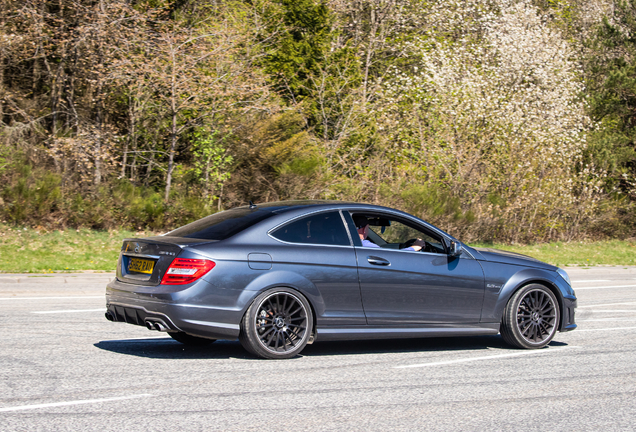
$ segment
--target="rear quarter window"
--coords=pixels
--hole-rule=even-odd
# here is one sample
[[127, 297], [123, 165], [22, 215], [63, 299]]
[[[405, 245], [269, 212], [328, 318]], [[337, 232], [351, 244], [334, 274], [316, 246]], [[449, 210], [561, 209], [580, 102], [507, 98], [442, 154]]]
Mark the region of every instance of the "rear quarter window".
[[298, 219], [283, 226], [270, 233], [271, 236], [282, 241], [291, 243], [312, 244], [350, 246], [350, 241], [339, 212], [335, 211], [315, 214]]

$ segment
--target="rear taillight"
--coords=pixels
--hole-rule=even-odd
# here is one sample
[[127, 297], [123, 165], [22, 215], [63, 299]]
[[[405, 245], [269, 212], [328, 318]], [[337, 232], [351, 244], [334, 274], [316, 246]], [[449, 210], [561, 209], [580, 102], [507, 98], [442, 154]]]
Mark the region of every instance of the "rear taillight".
[[187, 284], [195, 281], [200, 278], [215, 267], [215, 263], [209, 260], [193, 259], [175, 258], [170, 265], [163, 277], [161, 283], [165, 285], [176, 285]]

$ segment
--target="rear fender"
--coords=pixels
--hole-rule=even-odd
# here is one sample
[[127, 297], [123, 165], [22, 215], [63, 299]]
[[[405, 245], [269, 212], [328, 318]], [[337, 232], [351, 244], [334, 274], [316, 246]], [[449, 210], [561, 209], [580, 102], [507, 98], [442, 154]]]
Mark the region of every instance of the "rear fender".
[[244, 313], [256, 297], [262, 292], [268, 289], [278, 287], [284, 287], [293, 289], [298, 291], [307, 298], [316, 316], [322, 316], [325, 311], [325, 304], [319, 291], [313, 283], [308, 279], [296, 273], [285, 271], [268, 271], [250, 282], [244, 289], [239, 298], [239, 303], [244, 305], [242, 312]]

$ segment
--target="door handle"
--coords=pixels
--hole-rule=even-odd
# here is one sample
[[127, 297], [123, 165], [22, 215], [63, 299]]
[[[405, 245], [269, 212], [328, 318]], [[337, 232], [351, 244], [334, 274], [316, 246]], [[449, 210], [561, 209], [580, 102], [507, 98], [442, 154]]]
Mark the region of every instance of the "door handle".
[[367, 259], [370, 264], [384, 266], [389, 266], [390, 262], [389, 261], [379, 257], [372, 256], [368, 256]]

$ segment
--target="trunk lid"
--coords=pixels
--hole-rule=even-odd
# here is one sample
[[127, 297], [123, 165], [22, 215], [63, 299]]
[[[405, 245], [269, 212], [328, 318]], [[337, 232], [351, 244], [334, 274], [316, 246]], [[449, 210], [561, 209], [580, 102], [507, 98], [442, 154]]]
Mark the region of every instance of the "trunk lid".
[[166, 271], [172, 262], [186, 247], [211, 242], [210, 240], [192, 239], [188, 238], [164, 236], [158, 236], [141, 239], [125, 239], [123, 242], [117, 267], [117, 279], [122, 282], [146, 286], [154, 286], [159, 285]]

